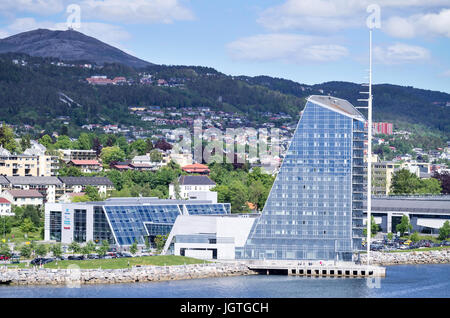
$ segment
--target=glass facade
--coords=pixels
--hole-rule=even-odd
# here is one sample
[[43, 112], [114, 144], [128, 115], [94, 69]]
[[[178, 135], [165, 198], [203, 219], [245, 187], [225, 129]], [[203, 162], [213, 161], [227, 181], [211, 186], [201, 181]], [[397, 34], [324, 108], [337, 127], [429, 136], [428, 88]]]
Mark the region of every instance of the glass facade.
[[74, 237], [74, 241], [79, 242], [79, 243], [86, 242], [86, 210], [79, 209], [75, 209], [74, 212], [74, 234], [73, 232]]
[[94, 213], [93, 218], [94, 222], [93, 233], [93, 238], [95, 243], [100, 243], [104, 240], [108, 241], [111, 244], [115, 243], [114, 242], [114, 238], [109, 225], [105, 214], [102, 207], [101, 206], [98, 206], [94, 207]]
[[[118, 245], [131, 245], [135, 240], [140, 244], [145, 244], [146, 237], [152, 238], [157, 235], [164, 235], [169, 233], [177, 217], [182, 214], [184, 208], [183, 205], [173, 204], [167, 204], [163, 205], [146, 205], [124, 206], [104, 206], [107, 218], [111, 226], [112, 231]], [[185, 204], [186, 209], [189, 214], [228, 214], [230, 204]]]
[[61, 214], [63, 214], [59, 211], [50, 211], [50, 240], [54, 240], [58, 242], [61, 242]]
[[253, 225], [244, 247], [236, 250], [236, 257], [248, 259], [337, 260], [351, 261], [353, 252], [361, 246], [362, 225], [363, 176], [353, 173], [363, 171], [364, 135], [364, 122], [361, 115], [346, 100], [344, 106], [349, 105], [358, 116], [347, 114], [348, 110], [337, 107], [328, 107], [309, 98], [303, 113], [265, 205], [261, 216]]

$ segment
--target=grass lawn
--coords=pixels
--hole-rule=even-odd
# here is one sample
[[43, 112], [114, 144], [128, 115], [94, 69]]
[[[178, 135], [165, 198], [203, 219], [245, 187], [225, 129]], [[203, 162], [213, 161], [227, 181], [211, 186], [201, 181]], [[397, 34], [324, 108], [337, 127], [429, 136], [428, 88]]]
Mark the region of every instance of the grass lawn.
[[[19, 227], [15, 227], [11, 228], [11, 233], [7, 234], [6, 235], [6, 241], [7, 243], [9, 238], [10, 242], [14, 242], [18, 244], [23, 243], [29, 241], [38, 241], [42, 240], [40, 232], [41, 231], [31, 232], [27, 234], [27, 238], [24, 237], [25, 233], [22, 232]], [[3, 239], [3, 236], [0, 238]]]
[[81, 260], [77, 261], [68, 260], [60, 261], [54, 261], [43, 266], [46, 268], [59, 268], [63, 269], [72, 264], [77, 265], [82, 269], [112, 269], [127, 268], [129, 261], [130, 266], [143, 265], [168, 266], [173, 265], [196, 264], [204, 263], [203, 260], [180, 256], [170, 255], [163, 255], [159, 256], [149, 256], [128, 258], [106, 259]]

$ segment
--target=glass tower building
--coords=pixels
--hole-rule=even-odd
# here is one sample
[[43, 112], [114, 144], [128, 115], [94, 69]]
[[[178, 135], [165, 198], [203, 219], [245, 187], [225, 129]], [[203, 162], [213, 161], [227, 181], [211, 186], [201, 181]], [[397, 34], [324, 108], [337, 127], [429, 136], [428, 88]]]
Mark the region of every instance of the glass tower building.
[[348, 101], [328, 96], [310, 96], [307, 102], [287, 152], [260, 217], [254, 224], [243, 248], [236, 250], [236, 259], [317, 260], [352, 261], [355, 252], [360, 250], [363, 233], [364, 165], [363, 161], [365, 132], [364, 128], [365, 118]]

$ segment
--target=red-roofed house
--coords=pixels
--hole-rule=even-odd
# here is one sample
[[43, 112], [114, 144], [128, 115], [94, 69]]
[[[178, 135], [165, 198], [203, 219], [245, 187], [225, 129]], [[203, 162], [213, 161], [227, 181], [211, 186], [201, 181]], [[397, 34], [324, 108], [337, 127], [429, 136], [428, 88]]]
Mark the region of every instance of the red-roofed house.
[[197, 163], [195, 163], [195, 164], [183, 166], [182, 169], [184, 171], [188, 173], [208, 174], [210, 173], [210, 169], [205, 165]]
[[71, 160], [68, 165], [71, 165], [80, 169], [83, 173], [87, 173], [98, 172], [102, 170], [102, 165], [96, 160]]
[[14, 216], [14, 213], [11, 212], [11, 202], [6, 199], [2, 197], [0, 197], [0, 216]]

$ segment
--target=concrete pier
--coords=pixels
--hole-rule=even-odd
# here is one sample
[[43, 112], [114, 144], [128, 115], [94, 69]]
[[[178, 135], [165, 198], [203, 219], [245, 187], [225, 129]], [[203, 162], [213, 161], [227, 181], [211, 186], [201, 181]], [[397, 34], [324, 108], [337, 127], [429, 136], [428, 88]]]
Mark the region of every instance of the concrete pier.
[[350, 262], [339, 262], [341, 263], [328, 262], [294, 261], [250, 261], [246, 264], [250, 270], [257, 272], [260, 274], [273, 275], [288, 275], [318, 277], [347, 277], [351, 278], [372, 277], [386, 277], [386, 271], [385, 267], [377, 266], [370, 266], [352, 263]]

